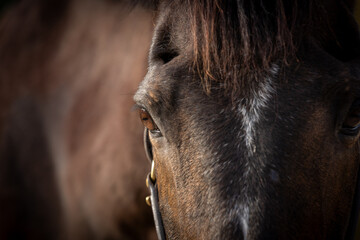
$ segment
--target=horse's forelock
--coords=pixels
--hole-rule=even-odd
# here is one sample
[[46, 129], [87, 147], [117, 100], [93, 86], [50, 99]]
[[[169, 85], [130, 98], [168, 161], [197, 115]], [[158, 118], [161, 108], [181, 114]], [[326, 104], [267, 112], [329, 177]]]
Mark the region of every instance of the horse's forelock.
[[245, 76], [249, 76], [249, 73], [258, 73], [250, 75], [256, 80], [270, 69], [270, 65], [276, 59], [286, 65], [290, 60], [295, 58], [298, 47], [304, 36], [313, 33], [322, 26], [327, 25], [326, 12], [321, 6], [320, 2], [315, 0], [262, 0], [258, 1], [242, 0], [233, 1], [229, 0], [200, 0], [196, 1], [188, 0], [191, 11], [192, 36], [194, 44], [194, 66], [202, 78], [204, 88], [209, 94], [214, 82], [219, 83], [226, 89], [231, 89], [232, 93], [245, 84]]

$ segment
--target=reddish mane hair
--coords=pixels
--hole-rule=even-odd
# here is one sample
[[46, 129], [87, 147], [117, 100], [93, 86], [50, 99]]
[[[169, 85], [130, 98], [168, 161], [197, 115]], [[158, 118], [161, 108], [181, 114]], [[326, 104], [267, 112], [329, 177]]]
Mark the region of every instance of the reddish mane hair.
[[[213, 82], [220, 84], [226, 89], [230, 89], [234, 92], [249, 81], [248, 77], [252, 75], [255, 81], [266, 74], [274, 60], [281, 67], [296, 59], [299, 48], [308, 37], [314, 39], [326, 48], [334, 48], [328, 47], [324, 39], [336, 38], [335, 30], [330, 29], [332, 18], [335, 14], [327, 11], [326, 7], [332, 4], [338, 4], [342, 7], [352, 5], [351, 3], [341, 1], [332, 3], [321, 0], [264, 0], [256, 1], [240, 0], [236, 1], [228, 0], [206, 0], [192, 1], [186, 1], [191, 10], [192, 32], [194, 44], [194, 63], [202, 78], [205, 90], [209, 93]], [[338, 43], [342, 46], [341, 39], [335, 39]]]

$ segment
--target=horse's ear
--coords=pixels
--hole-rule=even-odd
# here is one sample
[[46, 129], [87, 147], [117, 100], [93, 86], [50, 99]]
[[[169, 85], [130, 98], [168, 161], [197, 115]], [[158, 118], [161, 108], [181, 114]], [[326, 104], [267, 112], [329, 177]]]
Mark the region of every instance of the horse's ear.
[[356, 1], [354, 0], [336, 0], [334, 1], [324, 1], [329, 4], [325, 7], [328, 17], [329, 17], [328, 21], [329, 29], [326, 40], [323, 39], [322, 41], [325, 48], [329, 53], [340, 60], [345, 61], [350, 61], [360, 57], [360, 39], [359, 28], [354, 16], [354, 12]]

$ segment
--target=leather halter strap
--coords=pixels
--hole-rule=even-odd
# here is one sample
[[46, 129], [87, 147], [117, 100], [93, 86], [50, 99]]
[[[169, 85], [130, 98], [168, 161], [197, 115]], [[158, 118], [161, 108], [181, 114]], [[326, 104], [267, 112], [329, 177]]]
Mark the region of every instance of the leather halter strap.
[[147, 158], [151, 163], [151, 171], [148, 175], [146, 180], [146, 184], [149, 189], [151, 195], [146, 198], [146, 200], [147, 204], [151, 206], [152, 211], [156, 230], [157, 235], [159, 240], [164, 240], [166, 239], [165, 234], [165, 232], [159, 207], [158, 191], [156, 183], [155, 168], [154, 170], [155, 165], [153, 157], [151, 144], [149, 138], [149, 134], [148, 129], [145, 128], [144, 135], [144, 146]]

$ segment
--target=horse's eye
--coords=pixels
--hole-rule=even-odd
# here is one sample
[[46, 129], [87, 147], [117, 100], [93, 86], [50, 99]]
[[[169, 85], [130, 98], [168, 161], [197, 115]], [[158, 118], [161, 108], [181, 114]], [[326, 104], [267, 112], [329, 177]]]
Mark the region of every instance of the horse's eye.
[[360, 99], [356, 99], [358, 100], [354, 101], [350, 108], [348, 114], [343, 123], [341, 131], [342, 133], [350, 136], [354, 136], [358, 135], [360, 128]]
[[139, 112], [140, 119], [145, 127], [151, 131], [155, 131], [158, 130], [158, 127], [157, 127], [149, 113], [144, 109], [140, 109]]

